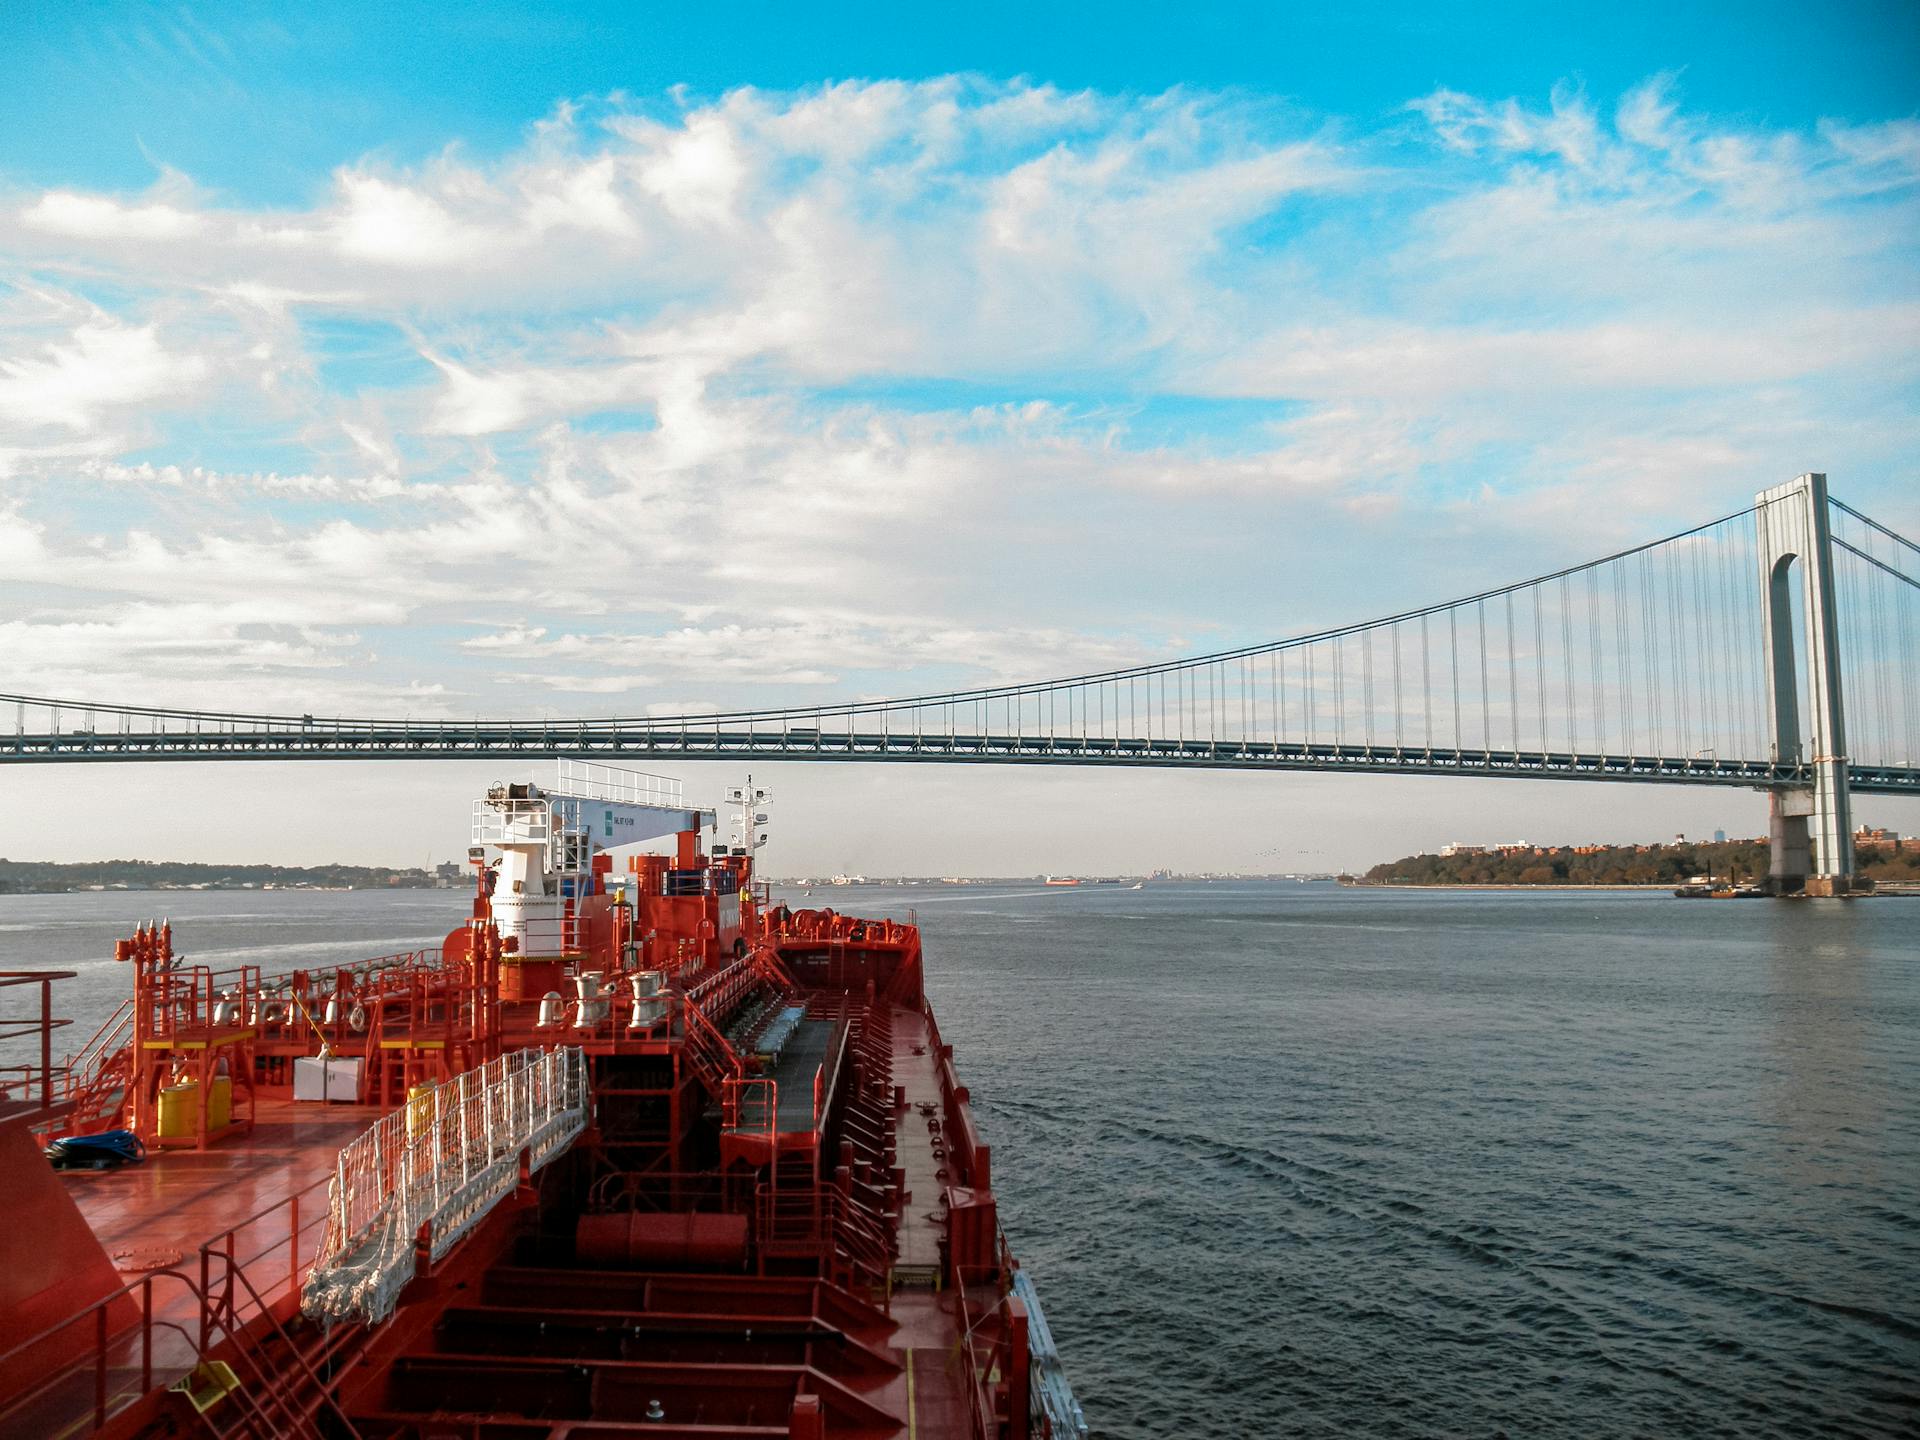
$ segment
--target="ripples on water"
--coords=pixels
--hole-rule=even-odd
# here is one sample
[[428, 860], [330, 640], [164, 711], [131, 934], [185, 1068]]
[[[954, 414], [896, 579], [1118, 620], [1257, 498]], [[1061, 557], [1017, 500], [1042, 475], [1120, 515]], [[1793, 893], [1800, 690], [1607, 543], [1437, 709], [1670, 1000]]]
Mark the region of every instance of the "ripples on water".
[[[1920, 1406], [1920, 902], [1688, 905], [1663, 896], [1342, 891], [1329, 886], [1217, 885], [1120, 889], [820, 892], [811, 901], [869, 913], [919, 908], [936, 1011], [975, 1097], [1013, 1245], [1035, 1278], [1089, 1418], [1102, 1437], [1915, 1435]], [[304, 945], [399, 949], [459, 922], [461, 895], [166, 896], [189, 954], [283, 965]], [[162, 896], [0, 897], [0, 966], [81, 960]], [[125, 994], [123, 970], [88, 964], [81, 998], [109, 1009]]]

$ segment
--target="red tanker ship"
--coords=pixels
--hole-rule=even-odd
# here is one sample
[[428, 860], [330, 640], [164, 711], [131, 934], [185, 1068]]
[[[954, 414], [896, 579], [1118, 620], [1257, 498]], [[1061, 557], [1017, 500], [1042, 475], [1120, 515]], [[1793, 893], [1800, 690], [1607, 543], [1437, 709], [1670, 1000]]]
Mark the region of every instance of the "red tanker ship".
[[0, 974], [0, 993], [38, 1000], [0, 1034], [34, 1039], [39, 1059], [0, 1075], [0, 1192], [9, 1218], [0, 1273], [0, 1436], [293, 1436], [436, 1440], [1060, 1439], [1087, 1435], [1032, 1288], [1001, 1233], [988, 1150], [925, 995], [917, 927], [777, 904], [753, 873], [765, 792], [741, 788], [737, 844], [705, 846], [715, 812], [685, 807], [675, 781], [564, 761], [557, 785], [497, 785], [474, 806], [472, 916], [437, 949], [282, 975], [195, 966], [163, 922], [120, 942], [132, 995], [65, 1064], [55, 1064], [52, 973]]

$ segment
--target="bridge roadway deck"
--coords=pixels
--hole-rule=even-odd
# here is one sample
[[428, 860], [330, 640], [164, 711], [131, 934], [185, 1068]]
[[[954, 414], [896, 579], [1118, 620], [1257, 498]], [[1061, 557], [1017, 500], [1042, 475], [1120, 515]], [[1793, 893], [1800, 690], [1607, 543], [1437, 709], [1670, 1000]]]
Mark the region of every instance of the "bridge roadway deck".
[[[1598, 752], [1437, 749], [1368, 744], [1003, 734], [920, 735], [911, 733], [754, 730], [692, 727], [654, 730], [611, 721], [549, 726], [458, 725], [219, 729], [0, 734], [0, 764], [129, 762], [171, 760], [327, 760], [584, 757], [641, 760], [754, 759], [1077, 765], [1444, 775], [1755, 787], [1810, 785], [1807, 768], [1763, 759], [1612, 754]], [[1920, 767], [1850, 766], [1850, 788], [1872, 793], [1920, 793]]]

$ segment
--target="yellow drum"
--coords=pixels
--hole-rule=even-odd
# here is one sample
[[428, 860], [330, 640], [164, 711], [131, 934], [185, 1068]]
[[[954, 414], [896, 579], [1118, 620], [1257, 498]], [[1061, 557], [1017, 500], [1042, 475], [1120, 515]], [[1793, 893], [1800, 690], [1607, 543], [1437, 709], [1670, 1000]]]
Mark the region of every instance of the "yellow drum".
[[409, 1088], [407, 1100], [407, 1131], [410, 1139], [425, 1133], [431, 1129], [435, 1113], [435, 1093], [438, 1086], [433, 1082], [426, 1082]]
[[188, 1081], [181, 1084], [165, 1087], [159, 1092], [159, 1134], [162, 1139], [193, 1138], [196, 1133], [195, 1112], [198, 1096], [198, 1082]]
[[207, 1125], [210, 1133], [222, 1130], [232, 1122], [232, 1101], [233, 1083], [231, 1075], [221, 1074], [213, 1077], [209, 1088]]

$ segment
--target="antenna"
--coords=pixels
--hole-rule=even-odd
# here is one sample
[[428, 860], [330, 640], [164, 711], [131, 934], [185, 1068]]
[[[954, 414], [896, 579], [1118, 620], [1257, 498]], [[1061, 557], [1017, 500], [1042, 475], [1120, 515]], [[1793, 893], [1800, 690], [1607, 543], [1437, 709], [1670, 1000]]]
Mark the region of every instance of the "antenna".
[[739, 807], [732, 838], [734, 844], [754, 854], [767, 843], [769, 833], [759, 828], [768, 822], [770, 816], [762, 807], [771, 800], [771, 792], [767, 788], [755, 786], [749, 773], [743, 786], [728, 787], [727, 802]]

